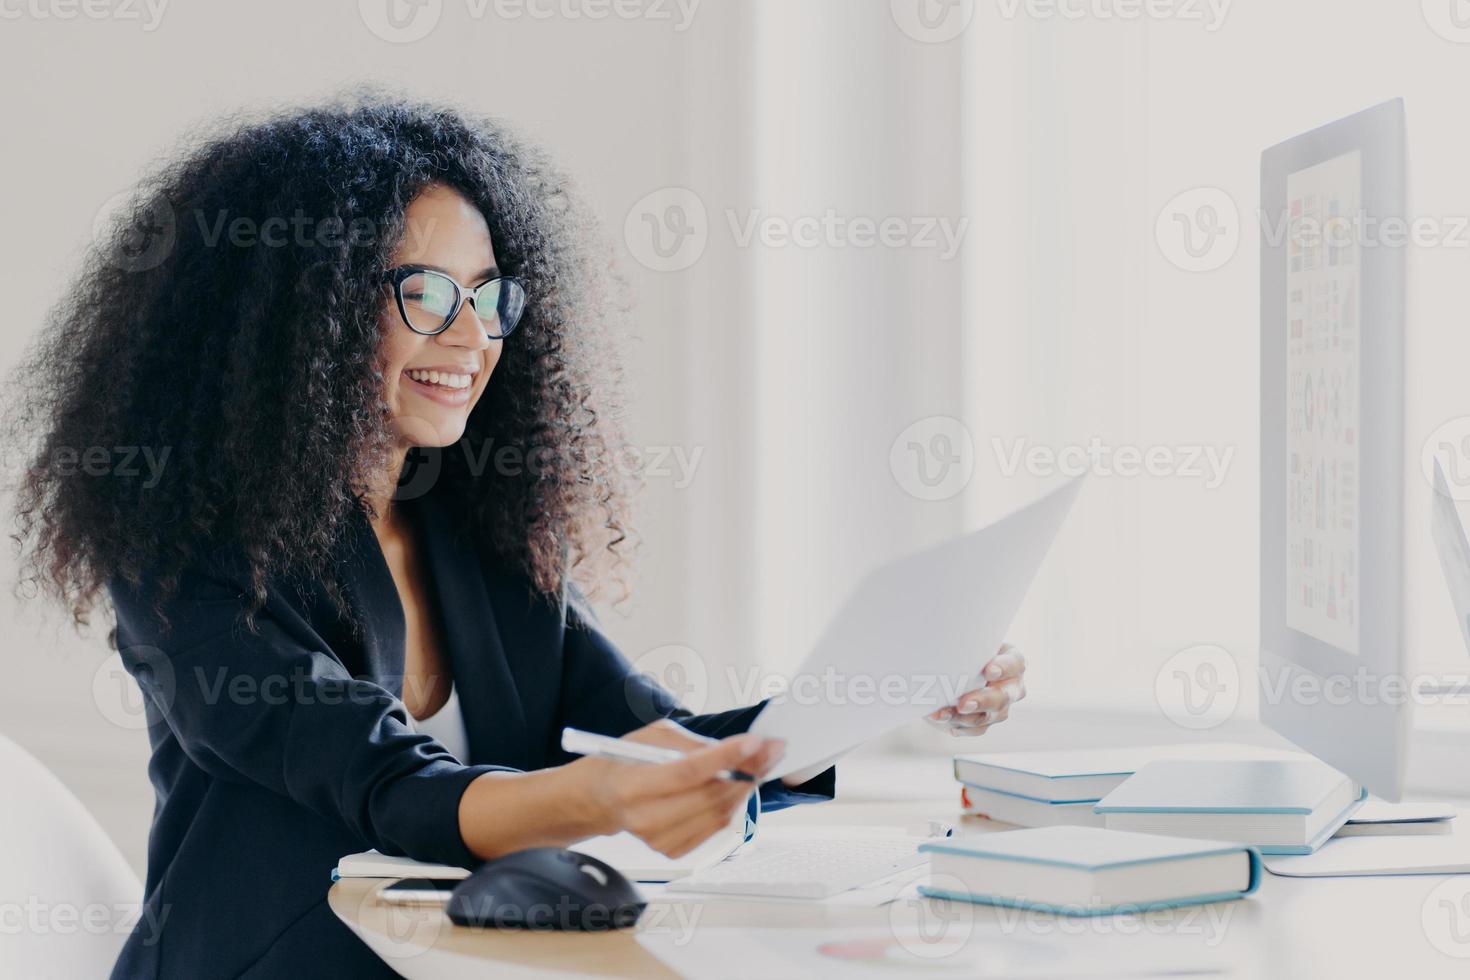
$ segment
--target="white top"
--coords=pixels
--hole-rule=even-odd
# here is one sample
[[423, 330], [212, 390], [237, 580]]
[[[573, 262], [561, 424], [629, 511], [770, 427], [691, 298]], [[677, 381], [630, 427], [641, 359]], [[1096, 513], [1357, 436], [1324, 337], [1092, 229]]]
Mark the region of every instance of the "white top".
[[463, 764], [469, 760], [469, 742], [456, 688], [452, 686], [448, 699], [435, 713], [426, 718], [413, 720], [413, 726], [417, 731], [431, 736]]

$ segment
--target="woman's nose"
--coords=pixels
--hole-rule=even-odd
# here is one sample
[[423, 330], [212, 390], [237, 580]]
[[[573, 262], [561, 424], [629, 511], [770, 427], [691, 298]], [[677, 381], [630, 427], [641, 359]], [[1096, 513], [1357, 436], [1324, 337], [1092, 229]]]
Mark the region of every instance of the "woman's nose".
[[491, 339], [487, 334], [486, 329], [470, 302], [465, 302], [448, 328], [438, 335], [439, 342], [450, 345], [475, 350], [484, 350], [490, 345]]

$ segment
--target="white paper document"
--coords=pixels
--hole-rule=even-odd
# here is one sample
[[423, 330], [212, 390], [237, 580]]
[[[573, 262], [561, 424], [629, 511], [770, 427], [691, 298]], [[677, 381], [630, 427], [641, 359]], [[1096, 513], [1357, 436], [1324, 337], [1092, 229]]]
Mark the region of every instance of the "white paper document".
[[733, 815], [727, 826], [680, 858], [669, 858], [628, 832], [592, 838], [571, 845], [571, 849], [600, 859], [616, 868], [631, 880], [639, 882], [665, 882], [691, 874], [717, 864], [744, 846], [754, 832], [753, 826], [747, 826], [746, 811], [742, 809]]
[[1028, 505], [979, 530], [881, 566], [865, 576], [841, 606], [781, 696], [767, 705], [750, 729], [760, 736], [786, 739], [786, 752], [771, 779], [808, 767], [951, 703], [956, 696], [981, 685], [977, 672], [999, 648], [1036, 573], [1077, 494], [1082, 478], [1077, 476]]

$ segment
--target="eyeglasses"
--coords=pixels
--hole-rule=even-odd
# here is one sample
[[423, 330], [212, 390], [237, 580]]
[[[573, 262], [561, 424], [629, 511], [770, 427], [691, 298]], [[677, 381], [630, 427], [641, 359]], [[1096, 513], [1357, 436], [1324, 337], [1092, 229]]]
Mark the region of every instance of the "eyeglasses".
[[472, 288], [464, 286], [447, 274], [419, 266], [403, 266], [388, 271], [383, 278], [393, 287], [398, 309], [405, 324], [415, 333], [431, 336], [444, 332], [456, 318], [467, 299], [470, 303], [490, 339], [505, 338], [515, 329], [525, 309], [526, 291], [521, 280], [514, 277], [492, 278]]

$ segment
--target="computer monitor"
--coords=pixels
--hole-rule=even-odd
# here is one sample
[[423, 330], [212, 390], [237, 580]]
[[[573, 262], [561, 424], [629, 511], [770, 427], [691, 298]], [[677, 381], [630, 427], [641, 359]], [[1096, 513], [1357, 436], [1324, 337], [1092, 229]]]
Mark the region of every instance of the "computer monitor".
[[1276, 731], [1389, 801], [1400, 799], [1405, 774], [1410, 711], [1402, 627], [1403, 535], [1406, 161], [1404, 107], [1397, 98], [1265, 149], [1261, 162], [1261, 599], [1260, 688], [1262, 720]]

